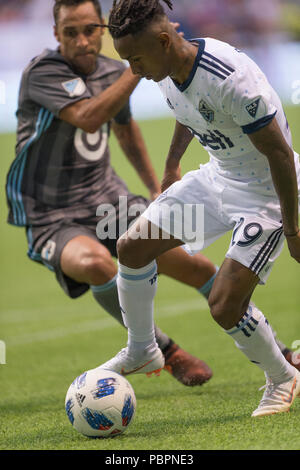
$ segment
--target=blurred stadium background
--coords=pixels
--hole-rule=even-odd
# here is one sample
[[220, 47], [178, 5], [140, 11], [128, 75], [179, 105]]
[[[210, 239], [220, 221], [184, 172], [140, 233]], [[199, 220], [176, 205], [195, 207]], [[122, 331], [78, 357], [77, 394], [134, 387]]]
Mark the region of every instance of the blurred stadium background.
[[[300, 104], [300, 0], [174, 0], [174, 9], [169, 17], [179, 22], [187, 38], [209, 36], [226, 41], [246, 51], [261, 67], [283, 100], [285, 104]], [[0, 42], [2, 46], [0, 61], [0, 132], [15, 132], [16, 121], [15, 114], [20, 76], [23, 69], [32, 57], [38, 54], [46, 47], [54, 48], [58, 45], [53, 35], [52, 0], [0, 0]], [[143, 80], [133, 95], [132, 102], [135, 117], [139, 119], [152, 118], [168, 115], [169, 110], [161, 99], [160, 93], [154, 83]], [[105, 34], [103, 53], [116, 57], [108, 33]], [[112, 0], [102, 0], [103, 13], [106, 17], [112, 4]]]

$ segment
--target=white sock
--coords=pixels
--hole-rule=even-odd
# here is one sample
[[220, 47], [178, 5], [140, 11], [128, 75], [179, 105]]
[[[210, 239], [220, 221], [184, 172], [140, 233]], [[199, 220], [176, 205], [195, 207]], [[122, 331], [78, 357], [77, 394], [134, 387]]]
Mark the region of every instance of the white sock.
[[275, 341], [270, 325], [264, 316], [254, 304], [250, 303], [246, 313], [235, 327], [225, 331], [234, 339], [237, 346], [248, 358], [252, 362], [258, 365], [274, 383], [280, 383], [291, 379], [295, 374], [295, 368], [287, 362]]
[[119, 263], [119, 268], [117, 281], [119, 300], [125, 326], [128, 328], [128, 351], [133, 352], [142, 351], [152, 345], [154, 349], [157, 347], [153, 317], [154, 299], [157, 288], [157, 269], [156, 260], [147, 265], [138, 269], [129, 268]]

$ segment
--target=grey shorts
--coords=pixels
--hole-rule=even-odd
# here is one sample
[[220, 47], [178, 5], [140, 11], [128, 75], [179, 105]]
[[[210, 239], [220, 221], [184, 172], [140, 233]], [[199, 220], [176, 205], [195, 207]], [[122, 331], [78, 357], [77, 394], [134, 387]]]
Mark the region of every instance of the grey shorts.
[[[83, 235], [87, 236], [97, 241], [106, 247], [113, 257], [117, 257], [116, 243], [118, 239], [122, 234], [123, 227], [128, 226], [137, 216], [131, 216], [126, 213], [121, 216], [119, 210], [118, 204], [115, 204], [116, 216], [115, 220], [116, 232], [116, 236], [100, 240], [97, 236], [96, 229], [99, 222], [99, 217], [95, 216], [88, 219], [81, 220], [73, 219], [64, 219], [47, 225], [39, 226], [28, 226], [26, 229], [28, 244], [28, 255], [30, 259], [39, 263], [45, 266], [55, 273], [58, 282], [68, 296], [72, 298], [77, 298], [86, 292], [89, 288], [89, 284], [79, 283], [65, 275], [61, 269], [60, 261], [62, 252], [65, 246], [69, 241], [78, 236]], [[147, 207], [150, 203], [150, 201], [141, 196], [133, 196], [128, 199], [128, 209], [135, 204], [140, 204]], [[124, 216], [127, 220], [124, 224]]]

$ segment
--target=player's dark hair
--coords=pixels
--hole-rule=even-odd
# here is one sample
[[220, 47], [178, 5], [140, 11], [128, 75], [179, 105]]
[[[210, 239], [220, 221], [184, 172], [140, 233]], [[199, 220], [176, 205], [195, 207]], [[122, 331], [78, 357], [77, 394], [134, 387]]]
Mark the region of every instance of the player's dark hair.
[[58, 24], [59, 14], [59, 12], [62, 6], [72, 7], [77, 6], [78, 6], [87, 2], [91, 2], [94, 6], [96, 11], [99, 16], [99, 19], [102, 18], [102, 12], [100, 4], [98, 0], [55, 0], [54, 6], [53, 9], [53, 14], [56, 26]]
[[[140, 32], [156, 17], [165, 15], [164, 9], [159, 0], [114, 0], [112, 8], [110, 12], [108, 26], [110, 32], [113, 38], [116, 39], [124, 36], [130, 34], [134, 35]], [[171, 9], [173, 9], [172, 2], [171, 0], [161, 0]]]

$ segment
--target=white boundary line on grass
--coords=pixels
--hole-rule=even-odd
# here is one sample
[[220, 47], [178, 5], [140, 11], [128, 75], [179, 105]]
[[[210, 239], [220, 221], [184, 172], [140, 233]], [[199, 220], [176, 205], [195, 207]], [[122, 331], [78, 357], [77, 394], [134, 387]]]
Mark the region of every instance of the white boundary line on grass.
[[[95, 320], [74, 324], [67, 327], [57, 328], [39, 331], [34, 333], [30, 333], [16, 336], [8, 337], [5, 340], [7, 347], [17, 346], [41, 342], [65, 337], [73, 335], [88, 333], [88, 332], [118, 327], [118, 323], [111, 317], [106, 318], [99, 318], [99, 320]], [[173, 304], [162, 306], [155, 311], [155, 318], [165, 318], [177, 316], [183, 314], [183, 311], [189, 310], [193, 311], [198, 310], [199, 312], [208, 309], [207, 303], [204, 299], [201, 298], [188, 301], [177, 302]]]

